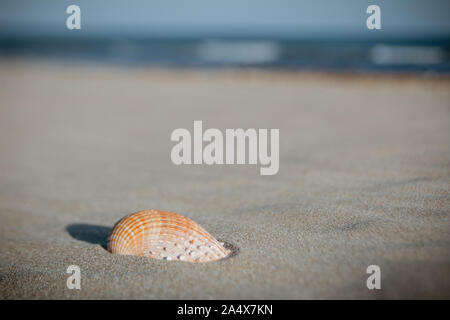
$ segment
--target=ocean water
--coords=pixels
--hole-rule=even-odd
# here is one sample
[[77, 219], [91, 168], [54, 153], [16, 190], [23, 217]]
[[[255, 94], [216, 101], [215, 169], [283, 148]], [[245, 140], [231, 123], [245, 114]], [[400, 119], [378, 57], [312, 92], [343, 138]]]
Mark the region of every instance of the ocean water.
[[149, 66], [179, 68], [254, 68], [300, 70], [310, 70], [388, 73], [423, 73], [450, 74], [450, 41], [444, 40], [413, 42], [374, 42], [354, 41], [350, 42], [298, 41], [263, 39], [114, 39], [107, 38], [93, 39], [23, 39], [5, 38], [0, 40], [0, 57], [19, 57], [56, 60], [66, 62], [81, 62], [105, 64], [116, 64], [124, 66]]

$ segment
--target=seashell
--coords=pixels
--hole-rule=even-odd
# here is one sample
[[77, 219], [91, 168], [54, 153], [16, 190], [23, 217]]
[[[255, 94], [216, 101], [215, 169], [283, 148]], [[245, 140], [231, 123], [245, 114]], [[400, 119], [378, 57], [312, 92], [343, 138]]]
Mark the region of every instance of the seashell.
[[179, 214], [160, 210], [143, 210], [124, 217], [115, 224], [108, 239], [107, 249], [112, 253], [127, 255], [133, 255], [149, 257], [159, 259], [195, 262], [207, 262], [222, 259], [229, 255], [231, 251], [227, 249], [205, 230], [195, 222]]

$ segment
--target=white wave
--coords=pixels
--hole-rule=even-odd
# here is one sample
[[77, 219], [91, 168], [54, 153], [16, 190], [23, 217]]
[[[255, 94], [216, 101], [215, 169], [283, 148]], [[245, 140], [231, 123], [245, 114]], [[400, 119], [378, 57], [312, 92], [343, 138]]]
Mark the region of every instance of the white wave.
[[250, 64], [265, 63], [275, 61], [279, 59], [281, 51], [280, 46], [274, 42], [266, 41], [251, 42], [243, 41], [236, 42], [234, 41], [208, 41], [198, 45], [197, 52], [199, 58], [207, 62], [224, 63], [241, 63]]
[[370, 52], [370, 56], [372, 61], [377, 64], [437, 64], [445, 61], [445, 52], [439, 47], [411, 46], [375, 45]]

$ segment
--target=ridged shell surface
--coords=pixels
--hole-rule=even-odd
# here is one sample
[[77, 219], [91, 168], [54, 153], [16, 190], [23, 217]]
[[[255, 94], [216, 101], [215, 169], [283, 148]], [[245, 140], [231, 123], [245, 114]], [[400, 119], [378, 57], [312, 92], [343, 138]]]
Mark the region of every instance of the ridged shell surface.
[[114, 227], [109, 237], [107, 247], [109, 252], [118, 254], [144, 256], [159, 259], [195, 262], [208, 262], [224, 258], [230, 254], [230, 250], [227, 249], [204, 229], [193, 221], [179, 214], [171, 212], [159, 210], [144, 210], [129, 215], [118, 221]]

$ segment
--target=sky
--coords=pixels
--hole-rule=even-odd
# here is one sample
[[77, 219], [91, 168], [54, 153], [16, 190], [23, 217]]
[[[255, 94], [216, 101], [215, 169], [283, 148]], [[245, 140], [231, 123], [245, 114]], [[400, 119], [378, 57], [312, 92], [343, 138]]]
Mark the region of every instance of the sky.
[[[76, 31], [78, 36], [102, 36], [109, 37], [122, 36], [145, 37], [190, 37], [239, 36], [305, 38], [332, 38], [339, 39], [373, 37], [433, 37], [450, 38], [450, 0], [444, 0], [338, 0], [165, 0], [102, 0], [0, 0], [0, 36], [63, 36]], [[366, 8], [371, 4], [380, 5], [382, 30], [370, 31], [366, 28]], [[69, 31], [66, 27], [66, 7], [72, 4], [80, 5], [81, 11], [81, 30]]]

